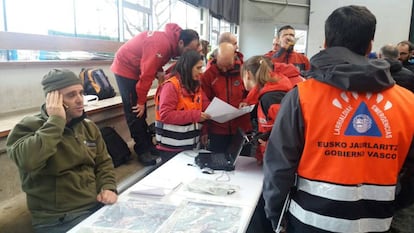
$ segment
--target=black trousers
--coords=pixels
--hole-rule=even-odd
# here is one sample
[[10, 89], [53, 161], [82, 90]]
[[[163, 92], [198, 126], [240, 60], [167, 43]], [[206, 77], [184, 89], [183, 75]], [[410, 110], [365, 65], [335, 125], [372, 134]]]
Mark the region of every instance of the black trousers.
[[154, 147], [152, 141], [152, 137], [149, 131], [147, 122], [146, 121], [147, 114], [146, 109], [142, 117], [137, 118], [137, 114], [132, 112], [132, 107], [137, 105], [137, 95], [135, 87], [138, 80], [129, 79], [115, 74], [115, 76], [123, 103], [123, 107], [126, 120], [131, 136], [135, 142], [134, 150], [138, 155], [147, 152]]

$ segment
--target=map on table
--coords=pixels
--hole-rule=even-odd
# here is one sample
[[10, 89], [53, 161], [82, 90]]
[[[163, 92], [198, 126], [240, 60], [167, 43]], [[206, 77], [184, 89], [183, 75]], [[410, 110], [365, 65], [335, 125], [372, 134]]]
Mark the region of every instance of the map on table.
[[164, 232], [179, 233], [234, 233], [238, 232], [242, 209], [241, 207], [230, 206], [207, 203], [194, 202], [190, 201], [187, 202], [178, 209], [171, 218], [169, 224], [164, 227], [168, 230]]
[[94, 215], [86, 220], [76, 233], [173, 233], [234, 233], [238, 232], [242, 211], [241, 207], [230, 206], [211, 203], [204, 203], [192, 201], [184, 201], [178, 206], [163, 203], [158, 201], [140, 200], [131, 200], [120, 202], [110, 206], [98, 215]]
[[153, 233], [158, 231], [176, 209], [177, 206], [166, 204], [158, 202], [130, 200], [128, 201], [120, 202], [120, 201], [106, 209], [96, 218], [90, 221], [88, 225], [79, 229], [76, 233]]

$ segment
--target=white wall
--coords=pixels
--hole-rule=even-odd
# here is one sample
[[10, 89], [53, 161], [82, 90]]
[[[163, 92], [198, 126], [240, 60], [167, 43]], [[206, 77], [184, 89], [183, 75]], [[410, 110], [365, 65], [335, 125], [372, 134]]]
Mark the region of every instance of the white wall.
[[331, 13], [334, 10], [339, 7], [349, 5], [364, 5], [376, 16], [377, 24], [373, 47], [373, 51], [378, 51], [384, 45], [390, 43], [395, 44], [403, 40], [408, 40], [412, 5], [412, 0], [397, 0], [399, 1], [382, 0], [312, 0], [311, 4], [309, 22], [308, 45], [307, 55], [310, 57], [317, 53], [323, 48], [324, 36], [324, 22]]
[[[378, 51], [384, 44], [391, 43], [395, 44], [402, 40], [408, 39], [412, 5], [412, 0], [349, 0], [287, 0], [288, 5], [282, 4], [286, 1], [274, 0], [262, 0], [274, 3], [259, 2], [255, 0], [242, 0], [240, 12], [241, 17], [239, 42], [240, 46], [240, 51], [244, 53], [246, 59], [254, 55], [263, 54], [271, 49], [274, 32], [274, 27], [289, 24], [298, 29], [308, 29], [308, 44], [306, 54], [309, 58], [322, 49], [324, 38], [324, 23], [326, 19], [333, 10], [341, 6], [354, 4], [367, 6], [377, 18], [377, 28], [373, 47], [374, 51]], [[305, 6], [310, 4], [310, 8]]]
[[49, 72], [50, 69], [58, 67], [61, 68], [66, 68], [71, 70], [78, 74], [82, 67], [97, 67], [102, 68], [107, 75], [111, 83], [117, 91], [118, 89], [115, 79], [109, 68], [110, 64], [90, 64], [86, 63], [82, 65], [58, 64], [41, 64], [37, 63], [37, 65], [31, 64], [9, 64], [1, 64], [0, 71], [0, 117], [10, 112], [18, 111], [36, 108], [39, 108], [44, 101], [44, 95], [41, 84], [41, 81], [44, 75]]
[[239, 37], [240, 51], [244, 53], [246, 59], [252, 56], [264, 54], [272, 49], [272, 41], [274, 37], [274, 30], [276, 26], [290, 25], [298, 29], [306, 29], [308, 24], [309, 0], [303, 0], [287, 1], [289, 5], [285, 5], [285, 1], [280, 1], [274, 0], [270, 3], [260, 2], [248, 0], [242, 0], [240, 12], [241, 17], [240, 26], [240, 35]]

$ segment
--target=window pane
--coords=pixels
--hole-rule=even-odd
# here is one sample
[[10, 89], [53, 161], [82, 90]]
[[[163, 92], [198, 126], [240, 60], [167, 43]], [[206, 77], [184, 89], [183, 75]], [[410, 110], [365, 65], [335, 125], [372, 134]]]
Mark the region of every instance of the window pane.
[[86, 1], [82, 0], [75, 0], [76, 33], [77, 36], [81, 37], [85, 37], [101, 39], [109, 39], [118, 40], [118, 23], [117, 4], [117, 0], [90, 0]]
[[186, 28], [187, 26], [187, 19], [186, 21], [187, 15], [186, 8], [186, 4], [180, 1], [174, 0], [171, 3], [171, 10], [172, 8], [171, 17], [171, 22], [176, 23], [182, 28]]
[[153, 18], [153, 30], [157, 31], [165, 29], [164, 28], [165, 24], [166, 24], [171, 21], [170, 20], [170, 4], [169, 6], [170, 1], [162, 0], [153, 0], [153, 13], [154, 11]]
[[[0, 31], [5, 31], [4, 18], [3, 0], [0, 0]], [[1, 51], [0, 53], [1, 55]]]
[[220, 33], [227, 32], [231, 32], [230, 25], [230, 23], [224, 20], [220, 20]]
[[187, 20], [186, 18], [187, 24], [187, 29], [192, 29], [197, 31], [200, 32], [200, 10], [190, 4], [187, 4]]
[[123, 18], [124, 36], [123, 35], [124, 40], [126, 40], [130, 39], [140, 32], [145, 31], [149, 29], [148, 14], [127, 8], [123, 8], [123, 12], [124, 16]]
[[74, 25], [73, 0], [41, 0], [37, 1], [29, 0], [4, 0], [7, 14], [7, 30], [13, 32], [17, 32], [37, 34], [47, 35], [50, 30], [68, 33], [74, 33]]
[[213, 45], [218, 45], [218, 37], [220, 33], [220, 25], [219, 19], [218, 19], [214, 17], [210, 17], [210, 36], [210, 44]]
[[[133, 4], [137, 4], [143, 7], [150, 8], [150, 0], [125, 0], [124, 2], [132, 3]], [[164, 1], [166, 0], [162, 0]], [[168, 2], [167, 0], [166, 2]]]
[[306, 52], [307, 38], [307, 32], [306, 30], [302, 30], [296, 29], [295, 32], [295, 36], [297, 40], [294, 48], [295, 50], [296, 51], [300, 53], [304, 53]]

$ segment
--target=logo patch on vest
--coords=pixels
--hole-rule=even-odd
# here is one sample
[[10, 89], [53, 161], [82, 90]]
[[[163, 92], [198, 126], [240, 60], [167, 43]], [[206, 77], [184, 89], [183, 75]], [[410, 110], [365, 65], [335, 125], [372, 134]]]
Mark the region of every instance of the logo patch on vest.
[[[367, 93], [362, 96], [355, 92], [351, 92], [350, 95], [343, 91], [338, 97], [333, 99], [331, 103], [335, 108], [341, 109], [341, 113], [338, 117], [333, 130], [333, 135], [341, 135], [342, 128], [345, 127], [344, 135], [351, 136], [368, 136], [392, 138], [392, 130], [385, 112], [391, 109], [393, 105], [389, 100], [385, 100], [383, 95], [380, 93], [377, 94]], [[352, 99], [357, 100], [364, 97], [370, 102], [369, 107], [365, 101], [361, 101], [354, 113], [354, 108], [351, 103]], [[383, 129], [383, 132], [379, 129]]]
[[364, 102], [362, 102], [355, 112], [351, 119], [345, 132], [345, 135], [350, 136], [372, 136], [381, 137], [382, 135], [378, 128], [377, 124], [376, 123], [373, 119], [371, 114], [367, 106]]

